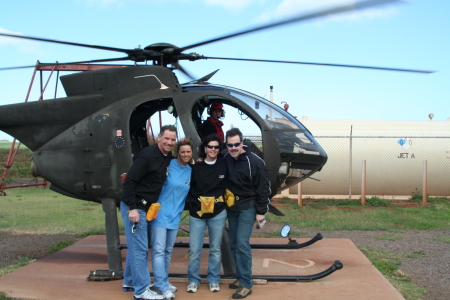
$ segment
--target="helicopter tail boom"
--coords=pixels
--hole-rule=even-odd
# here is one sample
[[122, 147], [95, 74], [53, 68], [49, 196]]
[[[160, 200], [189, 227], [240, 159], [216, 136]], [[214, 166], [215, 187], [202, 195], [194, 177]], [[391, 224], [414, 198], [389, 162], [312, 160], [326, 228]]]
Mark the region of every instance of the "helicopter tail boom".
[[33, 151], [36, 150], [56, 136], [80, 120], [90, 115], [96, 111], [102, 106], [102, 96], [98, 95], [92, 95], [81, 97], [75, 97], [42, 101], [38, 101], [0, 106], [0, 129], [17, 139]]

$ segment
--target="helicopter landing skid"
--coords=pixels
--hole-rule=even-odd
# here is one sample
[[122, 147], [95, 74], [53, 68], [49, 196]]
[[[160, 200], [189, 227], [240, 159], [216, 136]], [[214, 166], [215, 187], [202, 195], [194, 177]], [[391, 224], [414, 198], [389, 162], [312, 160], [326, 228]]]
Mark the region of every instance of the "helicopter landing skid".
[[89, 281], [107, 281], [123, 279], [123, 271], [119, 270], [120, 271], [102, 270], [97, 270], [95, 271], [90, 271], [89, 277], [87, 277], [88, 282]]
[[317, 233], [313, 238], [306, 242], [299, 244], [298, 245], [297, 241], [290, 238], [288, 244], [251, 244], [251, 248], [254, 249], [298, 249], [306, 247], [313, 244], [318, 241], [322, 239], [324, 237], [320, 234], [322, 233]]
[[[316, 274], [299, 276], [291, 275], [282, 276], [272, 275], [256, 275], [252, 276], [252, 280], [264, 280], [270, 282], [309, 282], [323, 278], [333, 273], [334, 272], [343, 268], [343, 264], [337, 259], [329, 268], [321, 272]], [[172, 273], [174, 274], [169, 274], [169, 277], [180, 278], [185, 278], [187, 274], [178, 274]], [[224, 275], [226, 276], [221, 276], [222, 279], [236, 279], [236, 276], [228, 276]], [[201, 274], [200, 277], [205, 278], [208, 276], [205, 274]]]
[[334, 272], [343, 268], [343, 264], [338, 260], [336, 260], [333, 265], [324, 271], [321, 272], [316, 274], [311, 275], [297, 276], [253, 276], [253, 279], [264, 279], [268, 281], [281, 281], [285, 282], [289, 281], [302, 282], [308, 282], [326, 277]]
[[[298, 244], [297, 241], [290, 238], [288, 244], [250, 244], [251, 248], [254, 249], [298, 249], [306, 247], [313, 244], [318, 241], [322, 239], [323, 239], [323, 237], [321, 233], [317, 233], [313, 238], [306, 242]], [[175, 243], [174, 247], [182, 247], [187, 248], [189, 247], [189, 243], [178, 242], [176, 243]], [[209, 244], [204, 242], [203, 247], [204, 248], [209, 248]], [[127, 249], [126, 245], [120, 245], [120, 249]]]

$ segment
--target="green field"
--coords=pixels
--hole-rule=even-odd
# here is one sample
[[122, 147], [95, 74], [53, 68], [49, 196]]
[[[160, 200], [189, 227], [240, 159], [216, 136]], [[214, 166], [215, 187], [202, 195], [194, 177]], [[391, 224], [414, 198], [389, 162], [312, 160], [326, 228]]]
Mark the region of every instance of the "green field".
[[12, 142], [6, 141], [0, 141], [0, 149], [10, 149]]
[[[450, 199], [444, 198], [430, 198], [428, 207], [417, 207], [397, 208], [393, 209], [393, 205], [385, 207], [372, 207], [369, 209], [360, 205], [358, 200], [316, 200], [306, 204], [300, 209], [294, 201], [286, 199], [279, 202], [285, 205], [284, 211], [285, 217], [279, 217], [272, 214], [268, 214], [267, 219], [268, 221], [291, 224], [299, 228], [306, 228], [316, 230], [328, 231], [341, 230], [355, 230], [376, 231], [381, 230], [388, 231], [394, 231], [415, 229], [422, 230], [445, 229], [450, 229], [449, 217], [450, 215]], [[371, 198], [366, 201], [370, 204]]]
[[[12, 166], [8, 171], [6, 179], [6, 185], [10, 181], [16, 179], [32, 179], [33, 177], [30, 170], [30, 164], [32, 153], [28, 148], [21, 144], [20, 147], [16, 155]], [[0, 171], [2, 174], [6, 163], [8, 159], [12, 143], [7, 141], [0, 141]], [[15, 146], [16, 148], [18, 144], [16, 142]]]
[[[450, 213], [450, 199], [435, 199], [431, 198], [427, 207], [392, 208], [388, 207], [380, 207], [369, 209], [360, 206], [357, 201], [344, 201], [334, 200], [307, 202], [301, 209], [294, 201], [286, 199], [277, 202], [283, 206], [279, 208], [286, 214], [283, 218], [271, 214], [266, 215], [268, 221], [282, 225], [290, 224], [295, 232], [303, 228], [318, 231], [349, 230], [383, 231], [390, 232], [413, 229], [419, 230], [450, 229], [449, 217]], [[83, 235], [89, 232], [95, 232], [104, 233], [104, 215], [101, 205], [97, 203], [70, 198], [41, 187], [24, 188], [7, 190], [7, 196], [0, 198], [0, 231], [6, 230], [20, 233], [75, 234]], [[268, 234], [274, 236], [279, 236], [279, 231]], [[119, 214], [118, 219], [122, 219]], [[187, 222], [186, 218], [183, 223]]]
[[18, 233], [57, 234], [72, 234], [85, 235], [91, 232], [93, 233], [104, 234], [104, 213], [100, 204], [75, 199], [64, 196], [42, 187], [30, 187], [28, 188], [10, 189], [6, 191], [8, 196], [0, 197], [0, 231], [8, 231]]

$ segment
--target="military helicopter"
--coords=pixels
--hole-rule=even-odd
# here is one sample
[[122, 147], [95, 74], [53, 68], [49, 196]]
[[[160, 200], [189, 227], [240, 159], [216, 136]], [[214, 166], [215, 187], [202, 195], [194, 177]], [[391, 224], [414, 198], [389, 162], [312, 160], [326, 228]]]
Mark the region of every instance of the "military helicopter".
[[[128, 170], [132, 163], [132, 157], [148, 145], [144, 124], [150, 117], [161, 111], [167, 111], [178, 119], [186, 136], [191, 139], [196, 147], [200, 144], [199, 127], [203, 113], [212, 102], [220, 102], [246, 116], [259, 128], [262, 144], [259, 148], [269, 173], [273, 194], [306, 179], [323, 167], [327, 160], [327, 154], [308, 130], [296, 118], [280, 107], [261, 97], [237, 88], [208, 83], [214, 72], [195, 80], [179, 63], [184, 60], [210, 59], [317, 65], [407, 72], [430, 73], [426, 71], [392, 68], [270, 60], [248, 59], [203, 56], [196, 53], [185, 53], [189, 49], [266, 29], [391, 2], [396, 0], [376, 0], [338, 7], [285, 20], [214, 38], [180, 48], [168, 43], [156, 43], [143, 48], [128, 49], [68, 42], [49, 39], [0, 33], [1, 36], [61, 44], [124, 53], [124, 57], [64, 63], [59, 65], [87, 64], [130, 60], [136, 64], [125, 67], [114, 67], [60, 76], [67, 97], [63, 98], [0, 106], [0, 129], [16, 138], [33, 151], [32, 162], [33, 174], [44, 178], [51, 183], [51, 189], [69, 197], [101, 203], [105, 212], [108, 262], [110, 272], [122, 270], [118, 223], [116, 211], [122, 191], [122, 183], [120, 175]], [[180, 84], [173, 70], [178, 70], [190, 77], [192, 81]], [[1, 70], [37, 67], [34, 65], [0, 69]], [[135, 65], [140, 62], [151, 62], [153, 65]], [[54, 64], [38, 64], [42, 67], [58, 65]]]

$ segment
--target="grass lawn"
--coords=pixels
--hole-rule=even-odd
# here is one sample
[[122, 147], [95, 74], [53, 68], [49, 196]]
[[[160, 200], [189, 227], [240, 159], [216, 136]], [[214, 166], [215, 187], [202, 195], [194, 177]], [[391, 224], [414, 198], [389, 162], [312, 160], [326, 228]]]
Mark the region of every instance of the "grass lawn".
[[[46, 188], [38, 187], [29, 187], [27, 188], [11, 189], [7, 190], [7, 196], [0, 198], [0, 231], [5, 230], [20, 233], [53, 234], [73, 234], [86, 235], [90, 233], [104, 234], [105, 230], [104, 225], [105, 219], [101, 204], [75, 199], [61, 195]], [[121, 218], [118, 217], [121, 223]]]
[[0, 141], [0, 149], [10, 149], [12, 142], [6, 141]]

